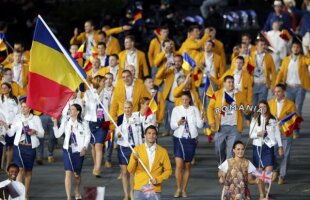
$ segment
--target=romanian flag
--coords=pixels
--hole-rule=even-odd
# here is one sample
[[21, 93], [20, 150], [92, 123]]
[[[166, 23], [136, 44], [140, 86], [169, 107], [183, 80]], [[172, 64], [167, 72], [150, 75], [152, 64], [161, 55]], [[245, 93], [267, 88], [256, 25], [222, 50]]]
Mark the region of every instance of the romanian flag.
[[291, 40], [292, 38], [292, 37], [288, 30], [284, 29], [283, 29], [280, 34], [279, 36], [285, 41], [287, 42]]
[[7, 49], [6, 41], [5, 36], [5, 34], [4, 33], [0, 33], [0, 51], [6, 51]]
[[142, 12], [137, 12], [134, 16], [132, 23], [132, 25], [138, 25], [142, 24], [143, 19], [142, 18]]
[[158, 101], [157, 96], [158, 92], [157, 91], [151, 100], [145, 113], [146, 118], [147, 117], [153, 113], [155, 113], [158, 109]]
[[69, 99], [82, 81], [85, 81], [86, 75], [76, 62], [60, 43], [40, 16], [38, 17], [33, 38], [32, 47], [30, 53], [29, 82], [28, 86], [27, 105], [33, 109], [50, 115], [57, 118], [61, 115], [62, 111]]
[[234, 100], [230, 95], [225, 92], [224, 91], [225, 95], [225, 99], [226, 103], [230, 105], [233, 101], [234, 103]]
[[206, 76], [206, 81], [204, 89], [204, 91], [207, 97], [208, 96], [210, 98], [214, 99], [214, 100], [216, 99], [214, 91], [209, 78], [210, 77]]
[[185, 70], [190, 71], [194, 69], [196, 65], [195, 61], [185, 52], [184, 51], [183, 57], [183, 61], [182, 68]]
[[105, 144], [106, 151], [111, 148], [113, 141], [113, 132], [111, 131], [109, 131], [106, 137], [105, 141], [104, 145]]
[[250, 74], [252, 75], [254, 71], [255, 67], [249, 62], [251, 61], [248, 61], [246, 66], [247, 70], [249, 73]]
[[87, 42], [83, 42], [83, 43], [79, 48], [77, 52], [75, 53], [74, 58], [76, 59], [83, 58], [85, 53], [85, 43]]
[[299, 117], [296, 112], [293, 112], [281, 120], [279, 123], [282, 128], [283, 131], [286, 136], [290, 136], [293, 132], [295, 130], [300, 129], [300, 123], [304, 121], [303, 118]]

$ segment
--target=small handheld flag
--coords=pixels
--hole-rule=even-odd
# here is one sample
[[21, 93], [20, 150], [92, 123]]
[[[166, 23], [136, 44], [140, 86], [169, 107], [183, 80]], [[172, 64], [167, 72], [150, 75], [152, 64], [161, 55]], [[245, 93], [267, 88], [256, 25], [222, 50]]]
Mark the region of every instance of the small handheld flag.
[[183, 61], [182, 68], [187, 71], [190, 71], [194, 69], [196, 65], [195, 61], [185, 52], [184, 51], [183, 57]]
[[212, 85], [208, 76], [206, 76], [206, 81], [204, 89], [204, 92], [209, 98], [216, 99], [215, 96], [215, 95]]
[[146, 111], [145, 116], [147, 117], [153, 113], [155, 113], [158, 109], [158, 101], [157, 97], [158, 91], [157, 91], [151, 100]]
[[109, 131], [106, 137], [105, 141], [104, 145], [105, 143], [105, 148], [107, 152], [111, 147], [113, 142], [113, 132], [111, 131]]
[[154, 187], [150, 184], [146, 184], [148, 185], [144, 185], [141, 189], [141, 190], [146, 198], [148, 198], [156, 196], [156, 193]]
[[230, 105], [233, 101], [234, 103], [234, 99], [229, 95], [225, 92], [224, 91], [225, 95], [225, 99], [226, 103]]
[[81, 46], [79, 48], [77, 52], [75, 53], [74, 58], [75, 59], [83, 58], [84, 57], [85, 49], [85, 43], [87, 42], [83, 42]]
[[300, 123], [304, 121], [303, 118], [299, 117], [296, 112], [294, 112], [288, 115], [279, 122], [280, 126], [284, 132], [284, 133], [286, 136], [290, 136], [293, 132], [295, 130], [300, 129]]
[[268, 172], [261, 170], [256, 170], [254, 173], [254, 174], [256, 177], [257, 178], [261, 180], [262, 180], [262, 182], [271, 184], [272, 180], [272, 176], [273, 172]]

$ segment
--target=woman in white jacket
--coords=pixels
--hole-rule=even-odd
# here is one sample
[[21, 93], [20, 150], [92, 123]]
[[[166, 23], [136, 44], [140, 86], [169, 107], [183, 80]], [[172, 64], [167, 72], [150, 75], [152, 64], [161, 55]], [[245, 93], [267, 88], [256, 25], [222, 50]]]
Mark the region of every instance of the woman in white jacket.
[[[283, 150], [282, 145], [281, 134], [279, 128], [278, 123], [275, 117], [270, 113], [270, 109], [267, 101], [261, 100], [258, 105], [259, 110], [255, 114], [251, 122], [250, 128], [250, 132], [249, 134], [251, 139], [253, 139], [253, 163], [255, 167], [259, 170], [263, 170], [267, 172], [272, 172], [274, 163], [275, 162], [274, 157], [274, 147], [276, 144], [279, 146], [278, 150], [279, 156], [283, 155]], [[266, 193], [265, 188], [263, 184], [259, 184], [260, 198], [264, 199]]]
[[[191, 162], [194, 156], [198, 141], [198, 128], [203, 128], [203, 121], [200, 113], [197, 107], [192, 106], [192, 100], [190, 92], [185, 91], [182, 95], [182, 105], [174, 108], [172, 112], [170, 126], [174, 131], [173, 135], [174, 149], [174, 153], [176, 164], [175, 174], [176, 180], [177, 189], [175, 193], [174, 197], [187, 197], [186, 189], [188, 182], [190, 176]], [[184, 171], [182, 175], [183, 169]]]
[[26, 197], [28, 198], [29, 190], [32, 177], [32, 171], [34, 163], [36, 156], [36, 148], [40, 145], [39, 138], [44, 138], [44, 130], [40, 118], [36, 116], [31, 113], [31, 109], [27, 106], [25, 101], [21, 101], [21, 108], [22, 114], [17, 115], [14, 119], [12, 124], [8, 124], [2, 121], [1, 122], [7, 130], [7, 135], [11, 137], [15, 134], [13, 152], [13, 162], [19, 166], [20, 170], [18, 175], [17, 180], [25, 184]]
[[55, 118], [51, 118], [54, 124], [53, 130], [56, 138], [61, 137], [65, 132], [65, 137], [63, 145], [63, 154], [65, 173], [65, 187], [67, 198], [67, 200], [71, 200], [71, 180], [72, 174], [74, 174], [76, 183], [75, 188], [75, 199], [82, 199], [80, 190], [81, 178], [81, 172], [85, 154], [90, 141], [90, 133], [89, 126], [87, 121], [83, 121], [82, 116], [82, 107], [78, 104], [74, 104], [70, 106], [70, 118], [67, 120], [62, 122], [59, 128], [57, 126], [57, 121]]
[[144, 136], [144, 134], [143, 134], [147, 127], [150, 127], [148, 126], [152, 125], [156, 127], [157, 127], [156, 118], [155, 113], [152, 113], [152, 112], [149, 108], [150, 99], [148, 97], [144, 97], [140, 99], [139, 110], [140, 110], [139, 114], [140, 118], [142, 132], [142, 136]]

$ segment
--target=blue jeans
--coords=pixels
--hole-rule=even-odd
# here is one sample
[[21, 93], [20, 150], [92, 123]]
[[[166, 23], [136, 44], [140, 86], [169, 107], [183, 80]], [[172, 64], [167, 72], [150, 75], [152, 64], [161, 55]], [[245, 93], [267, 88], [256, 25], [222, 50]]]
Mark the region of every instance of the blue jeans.
[[167, 100], [165, 101], [166, 105], [165, 117], [164, 121], [165, 125], [165, 130], [169, 132], [170, 134], [171, 130], [170, 123], [172, 111], [174, 107], [174, 103]]
[[268, 94], [268, 89], [265, 84], [258, 84], [254, 83], [253, 88], [253, 98], [252, 103], [253, 101], [253, 106], [256, 106], [260, 100], [267, 100]]
[[222, 125], [224, 126], [220, 126], [220, 130], [216, 133], [214, 138], [215, 144], [215, 151], [219, 165], [221, 164], [227, 159], [232, 157], [232, 149], [234, 142], [241, 139], [241, 135], [240, 134], [237, 130], [237, 126]]
[[156, 193], [156, 196], [147, 198], [142, 191], [134, 190], [134, 200], [159, 200], [161, 199], [161, 195], [160, 193]]

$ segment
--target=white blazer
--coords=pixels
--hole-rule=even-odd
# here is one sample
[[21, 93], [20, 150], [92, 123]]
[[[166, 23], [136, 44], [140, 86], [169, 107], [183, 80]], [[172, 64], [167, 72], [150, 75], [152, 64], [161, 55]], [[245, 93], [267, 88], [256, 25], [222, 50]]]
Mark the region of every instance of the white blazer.
[[12, 99], [8, 98], [5, 96], [4, 95], [4, 100], [3, 102], [0, 95], [0, 108], [5, 117], [5, 120], [7, 124], [12, 124], [14, 119], [18, 113], [19, 115], [20, 113], [20, 108], [18, 104]]
[[154, 113], [153, 113], [147, 117], [143, 116], [139, 113], [140, 118], [140, 122], [141, 122], [143, 129], [143, 133], [146, 129], [146, 128], [150, 126], [150, 125], [157, 126], [156, 119], [156, 117]]
[[257, 133], [261, 131], [266, 130], [268, 134], [268, 136], [273, 142], [277, 143], [280, 148], [282, 146], [281, 133], [279, 129], [278, 122], [277, 120], [273, 119], [269, 119], [269, 124], [265, 127], [266, 122], [265, 117], [261, 115], [260, 118], [261, 118], [261, 122], [260, 126], [259, 126], [256, 118], [253, 118], [250, 125], [250, 130], [249, 135], [250, 133], [250, 138], [253, 139], [253, 145], [258, 146], [262, 146], [263, 143], [264, 145], [263, 136], [258, 136]]
[[75, 133], [76, 138], [79, 151], [83, 150], [81, 149], [83, 148], [87, 149], [90, 141], [90, 135], [91, 135], [88, 123], [87, 121], [84, 121], [81, 123], [77, 121], [73, 122], [70, 117], [70, 119], [63, 121], [62, 122], [59, 128], [54, 126], [53, 128], [56, 139], [57, 138], [61, 137], [63, 134], [64, 132], [65, 134], [65, 138], [63, 144], [63, 148], [68, 150], [69, 148], [69, 143], [71, 132], [72, 131]]
[[[65, 106], [62, 112], [62, 120], [68, 120], [70, 116], [69, 113], [70, 106], [74, 104], [78, 104], [82, 107], [83, 107], [82, 100], [81, 98], [77, 97], [77, 98], [69, 100]], [[84, 113], [84, 109], [82, 109], [82, 116]]]
[[201, 115], [197, 107], [195, 106], [189, 106], [186, 110], [183, 105], [182, 105], [174, 107], [172, 112], [170, 124], [172, 130], [174, 130], [174, 134], [173, 135], [178, 138], [182, 138], [184, 133], [185, 133], [185, 124], [178, 126], [178, 121], [183, 117], [185, 117], [188, 122], [190, 135], [191, 135], [191, 138], [195, 138], [198, 136], [198, 132], [197, 128], [202, 128], [203, 126], [203, 121], [201, 117]]
[[118, 138], [117, 139], [117, 144], [124, 147], [129, 147], [128, 143], [125, 141], [129, 141], [128, 140], [129, 133], [128, 128], [130, 124], [132, 129], [133, 134], [133, 138], [135, 143], [132, 142], [134, 141], [130, 141], [130, 145], [133, 146], [133, 145], [137, 146], [143, 143], [141, 125], [140, 119], [139, 112], [134, 112], [131, 117], [127, 120], [124, 114], [123, 116], [123, 120], [121, 124], [116, 128], [116, 138], [118, 134], [118, 133], [122, 132], [122, 137]]
[[[91, 88], [85, 92], [83, 100], [85, 101], [84, 110], [84, 119], [87, 121], [97, 122], [97, 105], [99, 105], [98, 101], [96, 100], [95, 95], [90, 91], [92, 90], [95, 94], [96, 92], [96, 90], [92, 88]], [[102, 96], [98, 95], [99, 97], [99, 99], [102, 103]], [[105, 115], [106, 117], [106, 114]]]
[[25, 116], [21, 114], [18, 114], [14, 119], [14, 123], [12, 124], [10, 129], [8, 129], [7, 133], [11, 138], [15, 133], [14, 145], [16, 146], [20, 145], [18, 144], [23, 140], [22, 135], [23, 123], [25, 123], [26, 122], [29, 126], [29, 128], [35, 130], [36, 132], [36, 134], [31, 135], [31, 140], [32, 148], [34, 148], [38, 147], [40, 143], [38, 138], [43, 138], [44, 136], [44, 130], [42, 124], [42, 123], [39, 117], [32, 114], [29, 115], [28, 118], [25, 118]]
[[[0, 144], [1, 142], [4, 146], [6, 144], [5, 139], [6, 131], [4, 126], [0, 126]], [[0, 120], [5, 121], [5, 117], [1, 112], [0, 110]]]

